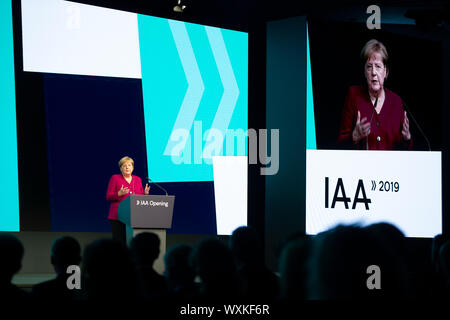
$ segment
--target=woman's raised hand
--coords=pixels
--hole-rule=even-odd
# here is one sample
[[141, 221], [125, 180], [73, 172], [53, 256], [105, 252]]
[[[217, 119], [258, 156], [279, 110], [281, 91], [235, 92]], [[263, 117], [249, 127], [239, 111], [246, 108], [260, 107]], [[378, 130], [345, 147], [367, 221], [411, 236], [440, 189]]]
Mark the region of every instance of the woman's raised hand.
[[129, 189], [128, 187], [124, 188], [124, 187], [122, 184], [120, 191], [119, 189], [118, 195], [119, 197], [129, 193]]
[[370, 133], [371, 126], [366, 117], [364, 117], [361, 121], [360, 116], [360, 112], [358, 111], [357, 119], [355, 127], [352, 134], [352, 138], [354, 143], [358, 142], [362, 139], [368, 136]]

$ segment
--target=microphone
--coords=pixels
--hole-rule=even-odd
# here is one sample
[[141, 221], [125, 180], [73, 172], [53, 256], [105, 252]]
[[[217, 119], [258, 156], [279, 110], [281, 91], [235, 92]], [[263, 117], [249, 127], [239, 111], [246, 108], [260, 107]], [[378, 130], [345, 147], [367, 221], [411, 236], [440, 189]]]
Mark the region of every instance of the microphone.
[[161, 186], [157, 183], [152, 181], [149, 177], [146, 177], [146, 178], [150, 183], [154, 184], [159, 188], [165, 192], [166, 196], [168, 196], [168, 193], [166, 189]]
[[[373, 120], [374, 113], [376, 109], [378, 100], [378, 96], [377, 96], [374, 104], [373, 109], [371, 116], [370, 121], [369, 123], [371, 124], [372, 122], [372, 118]], [[368, 143], [368, 136], [370, 135], [367, 135], [366, 140], [366, 150], [369, 150]]]
[[420, 126], [416, 120], [408, 107], [404, 101], [403, 99], [402, 102], [402, 103], [407, 113], [410, 115], [414, 122], [417, 127], [424, 138], [426, 142], [428, 147], [428, 151], [431, 151], [431, 147], [429, 141], [427, 137]]

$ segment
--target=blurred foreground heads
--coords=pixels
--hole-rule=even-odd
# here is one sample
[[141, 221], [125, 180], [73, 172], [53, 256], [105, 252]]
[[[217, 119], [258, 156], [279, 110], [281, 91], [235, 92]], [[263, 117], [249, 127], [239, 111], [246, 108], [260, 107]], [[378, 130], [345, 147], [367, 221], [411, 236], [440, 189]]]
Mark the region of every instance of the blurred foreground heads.
[[84, 249], [83, 262], [83, 283], [82, 287], [86, 290], [87, 298], [92, 301], [99, 301], [111, 303], [130, 302], [137, 301], [140, 297], [134, 272], [134, 267], [127, 247], [122, 243], [116, 240], [108, 239], [102, 239], [93, 242]]
[[[339, 226], [316, 236], [313, 243], [308, 269], [308, 299], [346, 299], [399, 298], [405, 297], [406, 291], [406, 271], [404, 259], [398, 252], [401, 245], [396, 241], [401, 241], [402, 236], [397, 237], [393, 231], [388, 238], [383, 239], [382, 234], [386, 237], [386, 232], [380, 232], [384, 227], [372, 227], [363, 228], [356, 226]], [[377, 282], [375, 278], [368, 279], [375, 273], [370, 267], [380, 268], [379, 278], [380, 289], [373, 289], [369, 283]]]

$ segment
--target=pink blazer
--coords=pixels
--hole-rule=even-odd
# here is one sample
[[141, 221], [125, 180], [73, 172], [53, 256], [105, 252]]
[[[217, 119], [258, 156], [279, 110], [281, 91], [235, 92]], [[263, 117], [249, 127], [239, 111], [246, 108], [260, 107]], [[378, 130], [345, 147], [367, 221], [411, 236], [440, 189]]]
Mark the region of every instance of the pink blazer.
[[[120, 174], [114, 174], [110, 179], [107, 190], [106, 195], [106, 200], [112, 203], [109, 210], [108, 219], [117, 220], [118, 207], [120, 202], [127, 197], [132, 194], [144, 194], [144, 190], [143, 188], [141, 179], [137, 176], [132, 175], [132, 180], [129, 184], [124, 177]], [[129, 193], [119, 197], [118, 193], [122, 186], [130, 189]]]

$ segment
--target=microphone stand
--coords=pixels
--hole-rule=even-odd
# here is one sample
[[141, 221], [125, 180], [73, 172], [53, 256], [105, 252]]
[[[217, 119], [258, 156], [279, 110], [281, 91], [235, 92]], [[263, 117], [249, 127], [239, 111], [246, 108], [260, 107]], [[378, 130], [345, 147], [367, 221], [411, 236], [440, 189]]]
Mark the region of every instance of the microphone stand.
[[168, 193], [166, 189], [161, 186], [157, 183], [152, 181], [149, 177], [146, 177], [146, 178], [148, 181], [149, 182], [156, 185], [159, 188], [163, 191], [165, 192], [166, 196], [168, 196]]
[[404, 101], [402, 99], [402, 103], [404, 107], [405, 108], [407, 113], [410, 115], [414, 122], [417, 127], [422, 135], [424, 137], [428, 147], [428, 151], [431, 151], [431, 147], [429, 141], [427, 137], [420, 126], [416, 120], [408, 107]]

